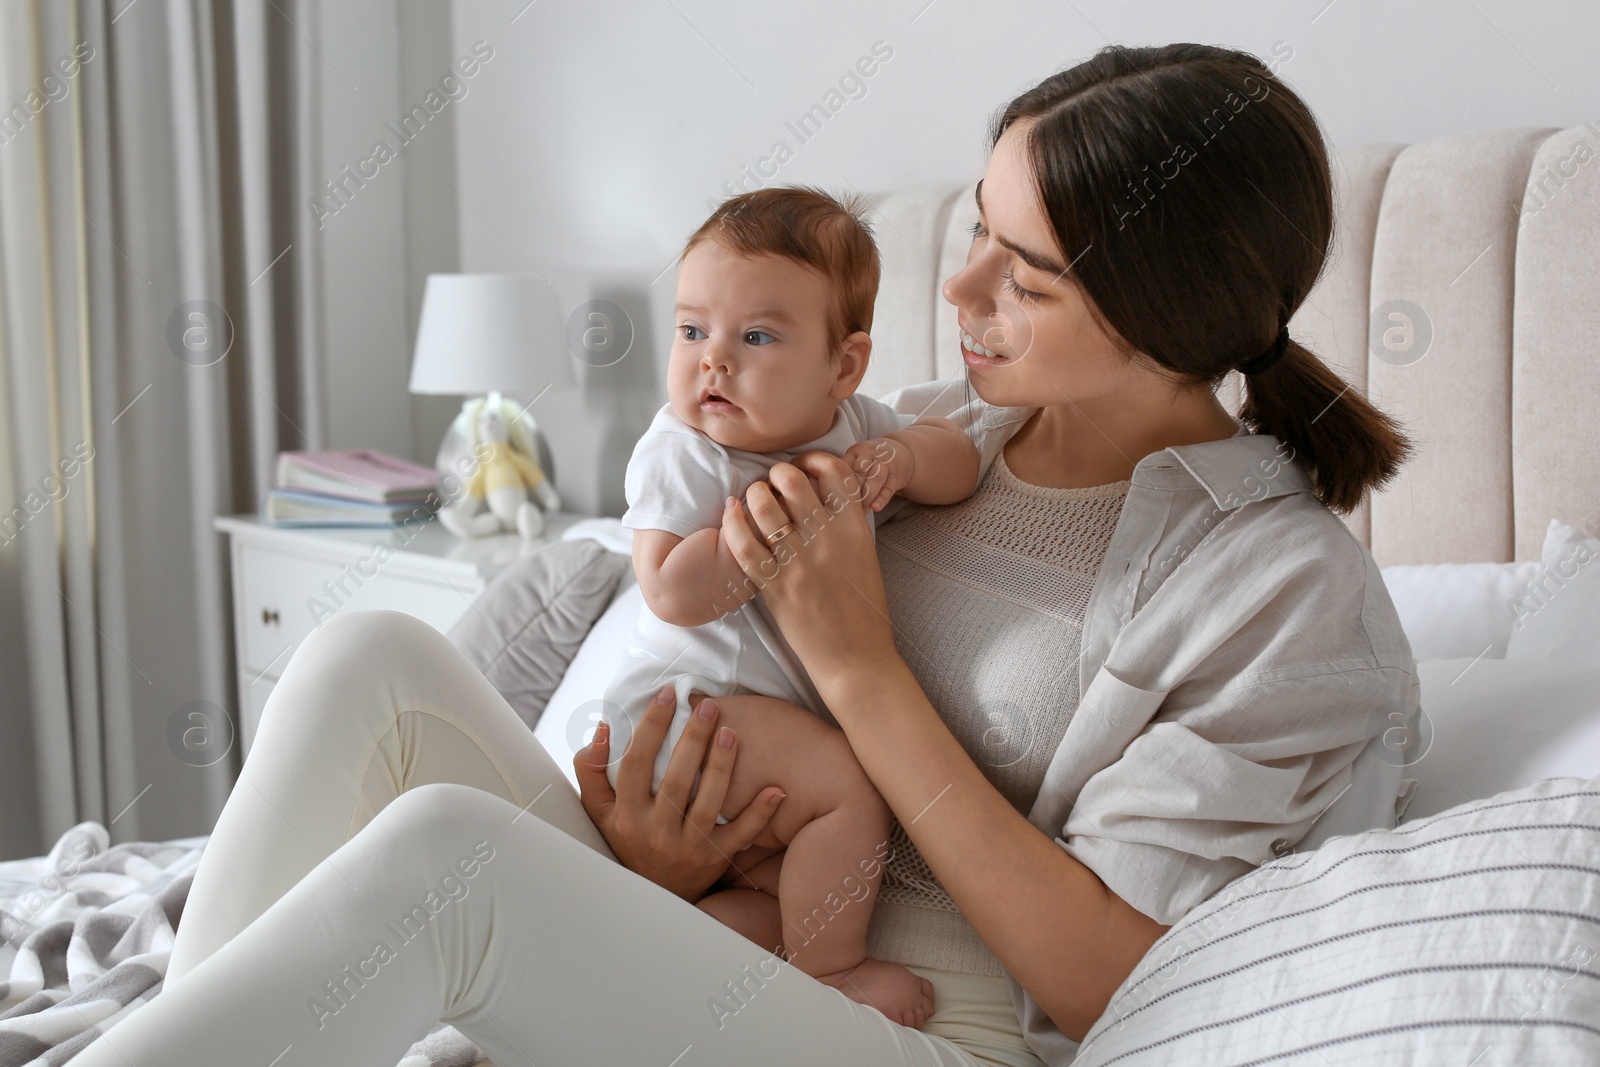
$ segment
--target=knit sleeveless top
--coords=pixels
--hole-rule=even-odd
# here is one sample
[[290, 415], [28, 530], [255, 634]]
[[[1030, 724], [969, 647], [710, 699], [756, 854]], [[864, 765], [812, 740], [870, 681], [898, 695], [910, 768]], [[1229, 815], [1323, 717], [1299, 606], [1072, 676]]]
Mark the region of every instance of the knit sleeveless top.
[[[1079, 700], [1078, 656], [1085, 609], [1130, 483], [1126, 480], [1087, 488], [1046, 488], [1022, 482], [1000, 454], [973, 495], [957, 505], [919, 508], [878, 528], [877, 543], [896, 645], [939, 715], [987, 779], [1022, 815], [1028, 813]], [[883, 960], [975, 974], [1001, 975], [999, 963], [944, 890], [896, 819], [890, 828], [892, 850], [868, 932], [868, 953]]]

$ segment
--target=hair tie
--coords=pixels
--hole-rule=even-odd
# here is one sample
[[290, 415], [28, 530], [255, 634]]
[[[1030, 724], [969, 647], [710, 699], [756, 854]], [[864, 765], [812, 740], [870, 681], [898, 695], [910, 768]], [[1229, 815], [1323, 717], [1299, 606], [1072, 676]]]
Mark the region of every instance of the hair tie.
[[1289, 343], [1289, 333], [1285, 324], [1280, 330], [1272, 346], [1265, 352], [1242, 365], [1238, 368], [1241, 373], [1247, 375], [1253, 375], [1269, 368], [1281, 359], [1286, 350]]

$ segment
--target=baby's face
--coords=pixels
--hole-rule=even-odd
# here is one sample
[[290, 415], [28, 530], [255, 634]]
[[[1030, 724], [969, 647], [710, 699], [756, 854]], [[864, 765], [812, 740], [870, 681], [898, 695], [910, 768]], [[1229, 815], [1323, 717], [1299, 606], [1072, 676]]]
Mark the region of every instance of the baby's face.
[[841, 382], [840, 359], [830, 355], [828, 331], [829, 285], [820, 274], [786, 257], [771, 255], [741, 257], [714, 240], [703, 241], [688, 253], [680, 265], [675, 310], [675, 336], [669, 359], [668, 394], [674, 413], [724, 446], [755, 452], [774, 452], [794, 447], [829, 431], [838, 403], [853, 392], [853, 382]]

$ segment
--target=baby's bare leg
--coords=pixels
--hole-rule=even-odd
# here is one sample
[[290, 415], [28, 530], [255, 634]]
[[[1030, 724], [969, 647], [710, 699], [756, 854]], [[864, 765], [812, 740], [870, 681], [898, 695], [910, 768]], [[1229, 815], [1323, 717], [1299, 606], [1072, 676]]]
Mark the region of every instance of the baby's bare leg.
[[779, 846], [775, 854], [737, 869], [742, 857], [735, 857], [736, 869], [731, 869], [719, 884], [729, 888], [711, 892], [696, 905], [727, 926], [782, 958], [786, 957], [778, 892], [780, 871], [784, 853]]
[[817, 977], [851, 968], [865, 958], [866, 931], [887, 854], [891, 813], [855, 759], [842, 732], [796, 706], [767, 696], [718, 697], [721, 712], [718, 724], [733, 729], [740, 741], [726, 803], [729, 811], [738, 811], [766, 786], [779, 784], [787, 795], [757, 845], [786, 845], [780, 868], [770, 859], [748, 869], [734, 884], [747, 889], [762, 888], [755, 880], [763, 872], [778, 871], [776, 887], [765, 877], [766, 888], [776, 888], [784, 924], [783, 936], [791, 962]]
[[706, 897], [700, 907], [758, 943], [772, 945], [774, 909], [761, 895], [776, 887], [776, 910], [786, 957], [802, 970], [907, 1025], [920, 1026], [932, 1009], [931, 986], [902, 966], [868, 958], [866, 951], [867, 930], [887, 859], [891, 812], [856, 760], [843, 732], [794, 705], [766, 696], [719, 697], [719, 724], [733, 729], [739, 742], [725, 807], [736, 814], [768, 785], [779, 784], [788, 794], [756, 845], [787, 845], [786, 850], [736, 873], [729, 883], [740, 888]]

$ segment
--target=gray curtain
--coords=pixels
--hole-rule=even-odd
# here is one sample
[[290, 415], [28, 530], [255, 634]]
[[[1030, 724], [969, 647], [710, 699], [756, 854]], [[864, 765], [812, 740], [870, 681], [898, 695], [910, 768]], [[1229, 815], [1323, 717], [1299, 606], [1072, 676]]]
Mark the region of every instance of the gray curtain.
[[0, 453], [9, 453], [0, 511], [0, 591], [9, 625], [0, 622], [0, 780], [36, 792], [36, 842], [16, 852], [40, 851], [75, 822], [92, 819], [110, 826], [114, 840], [163, 839], [209, 832], [238, 770], [235, 703], [226, 540], [212, 529], [212, 516], [256, 510], [278, 448], [305, 448], [324, 436], [315, 329], [317, 278], [308, 202], [319, 71], [314, 46], [296, 27], [314, 24], [307, 0], [7, 0], [0, 25], [0, 297]]

